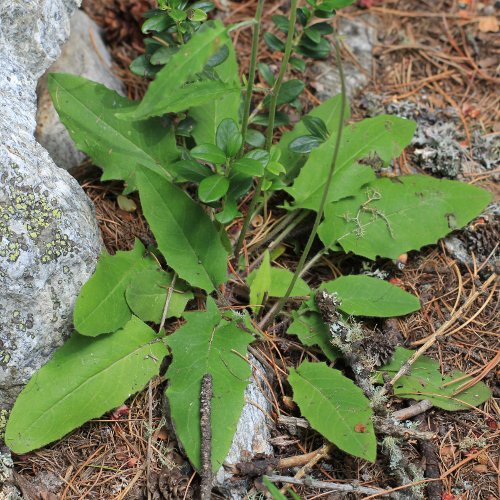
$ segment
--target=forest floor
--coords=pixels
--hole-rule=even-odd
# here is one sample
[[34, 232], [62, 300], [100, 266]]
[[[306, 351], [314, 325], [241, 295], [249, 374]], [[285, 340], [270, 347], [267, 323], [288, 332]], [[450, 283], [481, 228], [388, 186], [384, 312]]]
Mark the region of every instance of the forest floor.
[[[339, 18], [359, 20], [377, 30], [371, 70], [365, 70], [347, 45], [342, 48], [345, 60], [365, 76], [366, 85], [352, 100], [353, 118], [358, 119], [382, 110], [416, 118], [425, 123], [447, 122], [439, 142], [446, 143], [448, 133], [462, 147], [462, 166], [459, 172], [446, 172], [447, 157], [434, 156], [442, 164], [432, 172], [413, 146], [392, 165], [396, 173], [418, 172], [452, 176], [489, 189], [498, 203], [500, 107], [498, 62], [500, 47], [494, 1], [454, 0], [359, 0], [357, 5], [340, 13]], [[15, 458], [19, 484], [27, 498], [102, 499], [146, 498], [146, 470], [150, 471], [150, 498], [197, 498], [198, 480], [162, 418], [162, 384], [160, 379], [115, 412], [87, 424], [52, 446]], [[426, 353], [440, 362], [443, 372], [457, 368], [490, 386], [495, 397], [470, 411], [450, 412], [432, 408], [411, 419], [423, 430], [434, 432], [435, 438], [422, 444], [410, 438], [402, 445], [406, 456], [424, 471], [424, 497], [436, 500], [491, 500], [500, 498], [500, 424], [499, 347], [498, 296], [494, 279], [486, 289]], [[403, 270], [388, 261], [369, 263], [348, 256], [323, 258], [308, 274], [321, 281], [364, 268], [385, 272], [392, 282], [420, 297], [422, 308], [419, 312], [394, 320], [369, 324], [372, 328], [399, 330], [404, 347], [418, 347], [498, 270], [498, 248], [500, 225], [497, 208], [455, 235], [467, 248], [468, 259], [459, 261], [443, 243], [410, 254]], [[102, 26], [115, 61], [115, 71], [124, 82], [130, 98], [140, 98], [147, 84], [128, 70], [128, 63], [142, 51], [141, 14], [150, 7], [149, 0], [84, 0], [84, 9]], [[153, 238], [139, 209], [131, 213], [120, 210], [117, 203], [120, 184], [99, 182], [99, 169], [83, 168], [79, 180], [95, 206], [105, 245], [110, 253], [131, 249], [136, 236], [147, 243]], [[255, 345], [274, 372], [272, 417], [299, 414], [290, 403], [291, 388], [286, 384], [287, 367], [295, 366], [306, 356], [316, 354], [303, 348], [292, 338], [275, 329], [266, 332], [266, 340]], [[319, 480], [387, 488], [399, 485], [385, 458], [371, 464], [336, 450], [316, 464], [310, 475]], [[302, 456], [323, 446], [322, 438], [308, 429], [297, 435], [277, 424], [273, 432], [276, 457]], [[215, 0], [227, 23], [251, 19], [257, 0], [238, 2]], [[306, 72], [305, 108], [317, 103], [323, 82], [316, 72]], [[250, 30], [243, 28], [233, 34], [243, 72], [249, 60]], [[263, 239], [280, 215], [278, 211], [267, 219], [253, 220], [253, 242]], [[340, 498], [333, 493], [300, 485], [293, 488], [303, 499]], [[288, 7], [286, 1], [267, 2], [264, 30], [271, 29], [270, 15]], [[297, 257], [290, 246], [279, 261], [293, 270]], [[262, 45], [262, 59], [273, 65], [280, 61]], [[403, 409], [410, 404], [394, 397], [390, 400], [391, 409]], [[296, 470], [282, 470], [283, 475], [294, 475]], [[179, 322], [173, 322], [169, 327], [174, 330]]]

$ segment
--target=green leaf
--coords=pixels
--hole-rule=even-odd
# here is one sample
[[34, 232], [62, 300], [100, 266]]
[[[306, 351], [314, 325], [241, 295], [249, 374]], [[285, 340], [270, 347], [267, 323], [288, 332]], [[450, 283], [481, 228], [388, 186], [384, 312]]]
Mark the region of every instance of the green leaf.
[[219, 469], [227, 455], [244, 405], [244, 393], [251, 372], [249, 364], [243, 359], [246, 355], [247, 347], [254, 338], [231, 322], [222, 321], [213, 301], [209, 298], [208, 311], [185, 314], [187, 322], [166, 340], [172, 352], [173, 360], [166, 374], [169, 384], [166, 393], [176, 433], [188, 457], [195, 468], [200, 471], [200, 450], [201, 446], [200, 425], [200, 393], [202, 377], [206, 374], [211, 374], [213, 379], [212, 416], [212, 466], [214, 471]]
[[200, 182], [214, 173], [207, 167], [194, 160], [182, 160], [169, 165], [169, 171], [177, 182], [182, 182], [186, 181], [193, 182]]
[[[307, 158], [303, 155], [294, 152], [289, 149], [289, 144], [297, 138], [308, 134], [308, 131], [303, 119], [294, 126], [293, 131], [285, 132], [276, 147], [281, 151], [281, 163], [287, 168], [287, 178], [292, 179], [297, 174], [299, 169], [305, 162]], [[332, 130], [335, 136], [338, 123], [340, 110], [340, 96], [338, 95], [329, 99], [314, 109], [306, 116], [311, 117], [316, 117], [322, 119], [328, 130]], [[345, 119], [349, 117], [350, 113], [348, 107], [346, 108]]]
[[49, 74], [48, 87], [56, 110], [78, 148], [91, 157], [94, 163], [103, 169], [102, 180], [117, 179], [127, 181], [130, 191], [134, 190], [135, 184], [134, 176], [137, 166], [141, 164], [159, 173], [168, 174], [164, 167], [177, 158], [179, 154], [176, 146], [174, 130], [170, 127], [166, 128], [161, 120], [156, 118], [134, 123], [129, 123], [117, 118], [114, 114], [119, 110], [134, 110], [137, 104], [99, 84], [90, 81], [78, 76], [60, 73]]
[[226, 156], [224, 152], [218, 147], [216, 145], [207, 143], [197, 146], [190, 151], [191, 156], [198, 159], [217, 165], [220, 165], [226, 162]]
[[243, 157], [233, 163], [232, 168], [235, 172], [251, 177], [260, 177], [264, 175], [264, 171], [265, 167], [258, 160], [246, 157]]
[[374, 181], [367, 187], [351, 193], [351, 197], [329, 205], [325, 211], [325, 219], [319, 229], [319, 235], [326, 247], [338, 241], [344, 250], [373, 259], [379, 256], [396, 259], [402, 254], [412, 250], [417, 250], [425, 245], [432, 244], [452, 231], [464, 226], [484, 209], [491, 200], [491, 194], [481, 188], [456, 181], [444, 180], [422, 175], [412, 175], [395, 179], [381, 178]]
[[200, 9], [190, 9], [189, 14], [189, 20], [193, 22], [202, 22], [206, 20], [207, 18], [207, 13]]
[[176, 113], [187, 110], [193, 107], [199, 106], [220, 98], [226, 96], [231, 93], [235, 93], [239, 95], [240, 87], [232, 87], [222, 82], [210, 80], [203, 80], [187, 84], [181, 88], [163, 98], [162, 105], [162, 114], [167, 113]]
[[269, 290], [271, 286], [271, 274], [270, 253], [266, 250], [261, 264], [258, 270], [252, 272], [252, 278], [250, 278], [250, 274], [247, 278], [247, 282], [250, 287], [250, 306], [255, 309], [262, 305], [266, 294]]
[[376, 458], [376, 439], [373, 427], [372, 418], [373, 413], [370, 407], [370, 402], [364, 395], [361, 389], [355, 385], [353, 381], [343, 376], [340, 371], [330, 368], [324, 363], [303, 362], [297, 369], [290, 369], [288, 380], [293, 390], [293, 399], [298, 405], [302, 414], [309, 422], [313, 428], [342, 450], [352, 455], [374, 462]]
[[[168, 289], [172, 281], [172, 274], [163, 271], [153, 270], [146, 270], [136, 276], [128, 286], [126, 290], [126, 300], [132, 312], [142, 320], [159, 324], [161, 320], [167, 297]], [[187, 303], [193, 296], [187, 285], [179, 280], [177, 280], [170, 301], [166, 318], [182, 316]]]
[[135, 316], [123, 328], [114, 333], [93, 339], [75, 334], [60, 348], [56, 352], [48, 363], [35, 373], [16, 401], [7, 424], [5, 440], [10, 449], [19, 455], [49, 444], [90, 420], [101, 416], [106, 412], [120, 405], [130, 396], [143, 388], [152, 377], [158, 374], [162, 360], [168, 353], [163, 343], [156, 341], [155, 333]]
[[219, 148], [224, 151], [227, 157], [232, 157], [238, 154], [242, 145], [243, 139], [237, 123], [231, 118], [227, 118], [222, 120], [217, 129], [216, 136], [216, 143]]
[[165, 30], [170, 26], [171, 22], [167, 16], [163, 13], [156, 15], [151, 17], [144, 22], [141, 29], [143, 34], [147, 34], [152, 31], [160, 32]]
[[180, 22], [184, 21], [187, 17], [187, 13], [185, 11], [178, 9], [172, 9], [168, 11], [168, 15], [176, 22]]
[[229, 188], [229, 180], [227, 177], [217, 174], [211, 176], [206, 178], [201, 181], [198, 190], [198, 195], [200, 200], [205, 203], [210, 203], [218, 200], [222, 198], [227, 192]]
[[270, 49], [274, 51], [284, 52], [285, 48], [285, 44], [277, 37], [273, 34], [269, 32], [264, 33], [264, 38], [265, 42]]
[[[272, 267], [270, 273], [271, 282], [267, 290], [269, 297], [283, 297], [286, 293], [288, 287], [292, 281], [293, 273], [286, 269], [282, 268]], [[300, 297], [310, 295], [310, 289], [306, 282], [300, 277], [296, 282], [291, 292], [291, 297]], [[247, 278], [247, 283], [252, 287], [258, 271], [252, 271]]]
[[[216, 131], [219, 124], [226, 118], [230, 118], [239, 123], [239, 111], [241, 103], [241, 92], [230, 92], [227, 94], [209, 101], [201, 106], [191, 107], [189, 114], [196, 122], [193, 134], [197, 144], [208, 143], [216, 144]], [[239, 88], [240, 84], [238, 65], [236, 59], [235, 51], [232, 42], [226, 33], [221, 36], [221, 43], [228, 48], [228, 57], [223, 63], [217, 66], [214, 70], [219, 79], [230, 88]]]
[[335, 361], [339, 356], [338, 352], [331, 343], [331, 335], [328, 327], [324, 322], [320, 314], [316, 312], [308, 312], [292, 311], [292, 315], [293, 321], [288, 328], [287, 334], [296, 335], [302, 343], [307, 346], [319, 346], [327, 358], [331, 361]]
[[134, 111], [120, 113], [120, 119], [140, 120], [165, 113], [165, 102], [169, 102], [173, 94], [181, 87], [194, 75], [202, 71], [208, 59], [220, 46], [226, 29], [220, 21], [204, 24], [205, 29], [197, 31], [191, 38], [177, 53], [172, 56], [168, 62], [157, 75], [155, 80], [150, 84], [143, 99]]
[[227, 224], [233, 221], [236, 217], [242, 216], [238, 209], [237, 203], [233, 200], [227, 199], [221, 212], [217, 213], [215, 217], [218, 222], [222, 224]]
[[119, 251], [113, 256], [102, 254], [97, 264], [96, 270], [92, 277], [84, 284], [76, 301], [73, 316], [74, 326], [79, 333], [89, 336], [95, 336], [105, 333], [113, 332], [122, 327], [129, 321], [132, 315], [125, 298], [125, 291], [128, 285], [142, 273], [157, 270], [158, 264], [152, 258], [144, 256], [145, 248], [138, 239], [132, 252]]
[[289, 149], [295, 153], [303, 154], [307, 154], [321, 145], [325, 141], [316, 137], [311, 135], [307, 135], [298, 137], [292, 141], [289, 145]]
[[259, 72], [264, 80], [269, 86], [273, 86], [275, 82], [275, 77], [273, 72], [268, 64], [261, 62], [259, 63], [258, 64], [258, 68]]
[[361, 275], [354, 275], [350, 276], [344, 276], [329, 282], [321, 284], [320, 289], [324, 289], [331, 293], [337, 293], [341, 301], [340, 310], [350, 315], [378, 317], [391, 317], [404, 315], [416, 311], [420, 309], [420, 303], [417, 297], [400, 289], [399, 287], [377, 278]]
[[[327, 201], [332, 202], [351, 195], [359, 188], [373, 180], [375, 176], [370, 166], [356, 164], [359, 160], [375, 152], [385, 163], [402, 153], [405, 146], [409, 144], [415, 129], [415, 122], [392, 116], [382, 115], [374, 118], [370, 118], [346, 127], [343, 133], [338, 157]], [[332, 158], [336, 134], [334, 132], [326, 142], [312, 152], [299, 174], [291, 188], [285, 190], [295, 198], [295, 207], [317, 210], [319, 206]]]
[[176, 271], [179, 276], [193, 286], [201, 288], [209, 292], [225, 281], [227, 273], [226, 261], [228, 252], [223, 246], [217, 230], [203, 209], [197, 204], [182, 190], [156, 174], [143, 169], [137, 174], [141, 204], [146, 218], [155, 236], [160, 251], [166, 259], [169, 266]]
[[287, 497], [265, 476], [263, 476], [262, 481], [263, 483], [266, 487], [274, 500], [287, 500]]
[[[409, 374], [401, 377], [394, 385], [394, 393], [397, 397], [418, 400], [428, 400], [435, 406], [449, 411], [468, 410], [472, 406], [477, 406], [491, 398], [491, 391], [483, 382], [479, 382], [470, 388], [455, 394], [461, 386], [473, 379], [459, 370], [455, 370], [443, 376], [441, 372], [439, 362], [425, 356], [420, 356], [412, 366]], [[377, 383], [384, 383], [382, 375], [384, 373], [394, 376], [415, 351], [397, 347], [392, 360], [377, 371], [376, 379]]]
[[258, 130], [249, 128], [248, 130], [247, 128], [246, 138], [245, 136], [246, 143], [257, 148], [262, 148], [265, 144], [265, 136], [259, 131]]
[[329, 133], [325, 123], [321, 118], [313, 116], [305, 115], [302, 120], [304, 124], [310, 133], [314, 136], [320, 139], [324, 140], [328, 139]]
[[[280, 106], [284, 104], [290, 103], [296, 99], [300, 95], [304, 89], [304, 83], [299, 80], [290, 80], [283, 83], [280, 89], [278, 96], [277, 102], [277, 106]], [[264, 98], [263, 104], [265, 108], [269, 107], [271, 100], [271, 96], [269, 95]]]

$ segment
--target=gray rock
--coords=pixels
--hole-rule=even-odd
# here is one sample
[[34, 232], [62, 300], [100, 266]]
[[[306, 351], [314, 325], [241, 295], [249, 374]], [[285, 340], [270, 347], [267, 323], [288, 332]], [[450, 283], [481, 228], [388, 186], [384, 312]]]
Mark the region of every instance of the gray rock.
[[[249, 461], [258, 454], [273, 455], [273, 448], [270, 442], [270, 426], [274, 424], [268, 418], [272, 411], [269, 391], [263, 379], [265, 372], [262, 366], [252, 355], [248, 356], [253, 367], [252, 376], [245, 392], [245, 404], [228, 454], [224, 462], [228, 466], [234, 465], [240, 462]], [[248, 488], [248, 480], [235, 480], [229, 468], [221, 467], [217, 473], [213, 484], [227, 499], [236, 500], [244, 498]]]
[[47, 85], [47, 78], [49, 73], [62, 72], [78, 75], [99, 83], [124, 95], [124, 89], [121, 80], [112, 73], [112, 62], [110, 54], [103, 42], [100, 30], [97, 24], [93, 21], [82, 11], [76, 11], [71, 20], [71, 35], [63, 47], [60, 56], [39, 81], [37, 91], [38, 98], [37, 125], [35, 136], [38, 142], [47, 150], [54, 161], [59, 167], [69, 170], [81, 164], [86, 156], [78, 150], [66, 129], [61, 122], [52, 102]]
[[[355, 19], [339, 18], [339, 32], [345, 46], [353, 55], [357, 64], [349, 60], [343, 61], [347, 93], [350, 98], [358, 92], [369, 82], [372, 69], [373, 57], [372, 52], [376, 39], [375, 18], [368, 14]], [[341, 88], [339, 73], [332, 59], [328, 61], [317, 61], [312, 64], [311, 69], [315, 81], [311, 84], [315, 89], [317, 97], [322, 101], [339, 93]]]
[[55, 165], [46, 150], [35, 141], [36, 85], [38, 79], [59, 53], [59, 47], [68, 36], [70, 15], [77, 6], [76, 0], [16, 0], [12, 2], [0, 1], [0, 121], [0, 411], [10, 408], [19, 392], [35, 371], [43, 365], [70, 334], [73, 303], [82, 285], [91, 275], [101, 248], [101, 241], [92, 204], [75, 180], [66, 172]]

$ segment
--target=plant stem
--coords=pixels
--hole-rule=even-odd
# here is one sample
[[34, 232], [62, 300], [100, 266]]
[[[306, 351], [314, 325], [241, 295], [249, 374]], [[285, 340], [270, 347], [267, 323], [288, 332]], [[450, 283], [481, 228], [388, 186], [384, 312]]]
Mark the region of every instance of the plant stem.
[[337, 133], [332, 161], [329, 170], [319, 207], [316, 216], [313, 227], [292, 279], [290, 284], [284, 296], [275, 305], [271, 314], [269, 314], [261, 328], [266, 328], [281, 311], [290, 295], [295, 284], [301, 273], [317, 233], [318, 228], [323, 216], [324, 210], [330, 189], [331, 183], [337, 160], [341, 141], [346, 103], [346, 93], [345, 80], [340, 52], [340, 47], [337, 37], [334, 41], [336, 58], [341, 84], [341, 99], [339, 119], [337, 129]]
[[[266, 143], [265, 150], [270, 151], [272, 144], [274, 127], [278, 97], [288, 64], [292, 50], [296, 19], [296, 13], [298, 0], [292, 0], [290, 10], [290, 18], [288, 26], [288, 32], [283, 59], [277, 79], [273, 86], [271, 93], [272, 93], [269, 111], [268, 127], [266, 137]], [[244, 221], [234, 253], [235, 257], [239, 255], [256, 205], [261, 194], [264, 176], [258, 179], [254, 195], [252, 199]]]
[[253, 89], [255, 79], [257, 64], [258, 45], [260, 36], [261, 21], [264, 3], [264, 0], [258, 0], [255, 18], [255, 23], [253, 31], [251, 54], [250, 65], [247, 86], [245, 97], [241, 132], [243, 139], [240, 154], [243, 152], [248, 125], [249, 118], [252, 99]]

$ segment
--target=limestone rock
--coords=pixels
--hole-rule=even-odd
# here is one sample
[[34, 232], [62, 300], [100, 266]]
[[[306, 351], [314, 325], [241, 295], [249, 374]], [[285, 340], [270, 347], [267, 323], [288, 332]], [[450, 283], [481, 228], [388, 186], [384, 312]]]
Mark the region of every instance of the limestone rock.
[[123, 95], [124, 91], [122, 82], [111, 71], [112, 62], [111, 57], [103, 42], [99, 26], [82, 11], [76, 11], [71, 20], [71, 33], [69, 39], [62, 48], [61, 55], [40, 80], [37, 87], [38, 107], [36, 119], [37, 125], [35, 136], [38, 142], [47, 150], [54, 161], [59, 167], [69, 170], [80, 165], [85, 158], [84, 154], [78, 150], [66, 129], [61, 122], [52, 102], [47, 85], [47, 78], [49, 73], [62, 72], [78, 75], [99, 83]]
[[[371, 73], [373, 60], [372, 50], [376, 40], [376, 33], [373, 16], [367, 15], [354, 19], [340, 18], [339, 23], [339, 33], [347, 49], [352, 53], [357, 64], [349, 60], [343, 62], [346, 84], [347, 94], [351, 97], [361, 90], [369, 81]], [[328, 61], [316, 61], [310, 66], [315, 79], [312, 85], [315, 89], [317, 97], [322, 101], [340, 93], [340, 80], [338, 71], [332, 59]]]
[[62, 344], [72, 330], [72, 308], [81, 286], [91, 275], [101, 248], [101, 241], [92, 204], [74, 179], [54, 164], [46, 150], [35, 141], [36, 85], [38, 79], [59, 53], [59, 48], [69, 34], [69, 17], [78, 4], [75, 0], [32, 0], [27, 2], [17, 0], [13, 2], [0, 1], [0, 118], [0, 410], [10, 408], [19, 392], [35, 371], [47, 361], [55, 349]]

